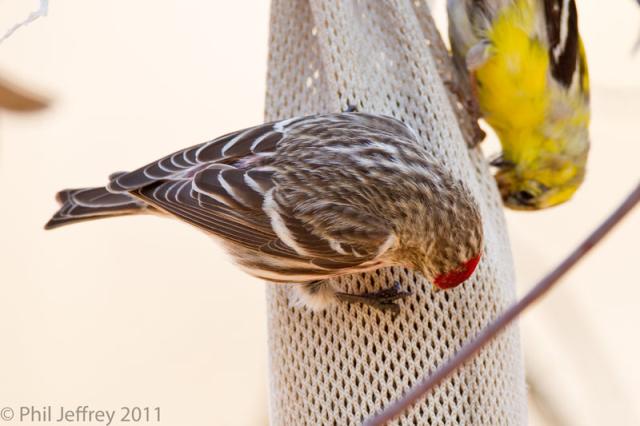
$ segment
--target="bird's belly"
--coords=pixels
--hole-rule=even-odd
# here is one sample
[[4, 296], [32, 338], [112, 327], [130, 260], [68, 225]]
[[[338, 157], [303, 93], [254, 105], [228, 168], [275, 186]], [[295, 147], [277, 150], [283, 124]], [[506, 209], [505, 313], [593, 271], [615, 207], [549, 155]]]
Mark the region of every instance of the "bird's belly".
[[542, 42], [535, 37], [531, 28], [534, 24], [534, 17], [523, 14], [522, 10], [508, 10], [496, 19], [492, 28], [487, 35], [490, 42], [488, 60], [474, 72], [477, 88], [478, 102], [486, 120], [497, 132], [502, 142], [510, 140], [509, 133], [521, 133], [537, 127], [544, 121], [548, 104], [547, 77], [549, 65], [548, 53]]
[[269, 256], [260, 255], [255, 257], [252, 261], [247, 262], [247, 258], [235, 258], [237, 264], [244, 270], [252, 276], [269, 281], [287, 283], [300, 283], [317, 280], [323, 280], [345, 275], [370, 271], [375, 270], [388, 265], [381, 261], [375, 261], [366, 262], [350, 268], [334, 269], [329, 269], [318, 267], [309, 262], [293, 261], [289, 259], [279, 259]]

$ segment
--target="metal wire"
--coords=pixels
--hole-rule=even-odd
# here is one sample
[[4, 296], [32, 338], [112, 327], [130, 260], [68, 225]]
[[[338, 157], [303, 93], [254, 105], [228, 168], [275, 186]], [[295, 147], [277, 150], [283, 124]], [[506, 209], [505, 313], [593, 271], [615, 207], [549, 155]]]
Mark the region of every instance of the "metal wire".
[[390, 405], [380, 413], [365, 422], [363, 426], [378, 426], [386, 424], [400, 415], [432, 390], [446, 378], [470, 359], [502, 331], [527, 308], [537, 301], [547, 292], [579, 261], [613, 229], [640, 201], [640, 182], [619, 207], [561, 263], [545, 277], [524, 297], [504, 312], [472, 340], [463, 346], [459, 352], [432, 375], [414, 387], [399, 400]]

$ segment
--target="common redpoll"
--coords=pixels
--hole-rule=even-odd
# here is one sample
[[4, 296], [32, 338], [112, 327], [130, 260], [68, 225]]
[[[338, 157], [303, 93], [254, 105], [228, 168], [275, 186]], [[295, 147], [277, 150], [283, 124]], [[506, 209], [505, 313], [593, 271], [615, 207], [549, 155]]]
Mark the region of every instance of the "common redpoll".
[[198, 227], [219, 239], [239, 266], [254, 276], [271, 281], [304, 284], [296, 286], [302, 303], [313, 308], [323, 308], [337, 300], [368, 303], [378, 308], [397, 310], [394, 300], [408, 294], [397, 287], [363, 295], [351, 295], [335, 291], [324, 279], [395, 265], [416, 269], [441, 290], [455, 287], [470, 277], [480, 260], [483, 237], [481, 218], [473, 198], [462, 183], [437, 164], [432, 155], [419, 146], [414, 131], [392, 117], [352, 112], [293, 118], [265, 124], [232, 133], [177, 152], [130, 173], [115, 173], [106, 187], [63, 190], [56, 196], [63, 206], [46, 225], [47, 229], [84, 220], [128, 214], [153, 213], [175, 217]]

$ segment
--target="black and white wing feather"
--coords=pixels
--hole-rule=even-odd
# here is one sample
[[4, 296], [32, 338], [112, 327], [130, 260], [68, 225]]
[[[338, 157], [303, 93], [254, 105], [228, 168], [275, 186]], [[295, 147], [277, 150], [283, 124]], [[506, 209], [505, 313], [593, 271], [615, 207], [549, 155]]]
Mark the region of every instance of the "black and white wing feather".
[[578, 59], [579, 53], [579, 39], [577, 9], [574, 0], [544, 0], [545, 21], [549, 46], [549, 58], [551, 66], [551, 70], [553, 77], [568, 89], [572, 84], [576, 70], [579, 65]]
[[[226, 243], [238, 263], [255, 275], [273, 280], [286, 281], [319, 279], [352, 269], [356, 271], [376, 265], [376, 258], [387, 249], [393, 241], [393, 234], [385, 220], [348, 206], [335, 203], [323, 203], [314, 213], [314, 217], [334, 218], [341, 225], [304, 222], [281, 194], [286, 190], [277, 185], [278, 171], [263, 159], [276, 155], [279, 144], [296, 144], [291, 129], [314, 120], [314, 116], [269, 123], [226, 135], [212, 141], [179, 151], [132, 172], [115, 176], [106, 188], [115, 194], [129, 194], [155, 208], [177, 217], [218, 237]], [[413, 137], [412, 131], [395, 120], [360, 114], [341, 114], [360, 121], [375, 118], [382, 129], [390, 133], [401, 131], [408, 137]]]
[[61, 207], [47, 223], [44, 229], [53, 229], [65, 225], [93, 219], [136, 214], [149, 210], [149, 206], [145, 203], [133, 197], [126, 193], [114, 193], [110, 192], [104, 187], [95, 187], [91, 188], [69, 189], [58, 192], [56, 197]]

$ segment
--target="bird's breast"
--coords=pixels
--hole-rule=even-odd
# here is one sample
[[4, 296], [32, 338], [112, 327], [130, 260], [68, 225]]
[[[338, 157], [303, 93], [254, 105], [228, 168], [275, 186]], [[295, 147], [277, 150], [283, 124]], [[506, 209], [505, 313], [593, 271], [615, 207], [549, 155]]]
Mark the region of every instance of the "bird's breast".
[[549, 65], [548, 52], [542, 41], [536, 35], [536, 17], [526, 1], [517, 1], [496, 17], [487, 35], [490, 42], [490, 50], [487, 61], [475, 71], [478, 99], [483, 114], [488, 123], [496, 130], [503, 144], [513, 140], [510, 133], [518, 133], [540, 126], [544, 121], [549, 103], [547, 86]]

